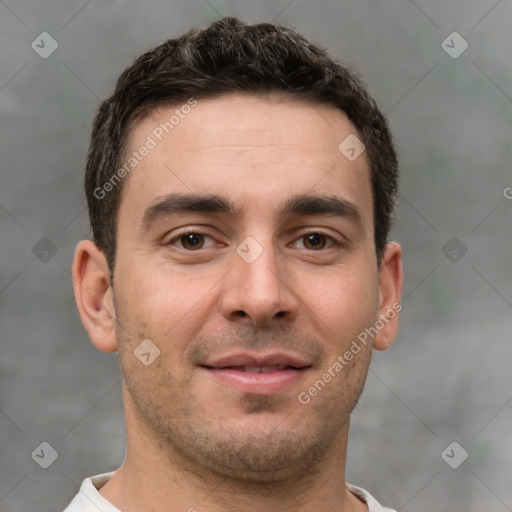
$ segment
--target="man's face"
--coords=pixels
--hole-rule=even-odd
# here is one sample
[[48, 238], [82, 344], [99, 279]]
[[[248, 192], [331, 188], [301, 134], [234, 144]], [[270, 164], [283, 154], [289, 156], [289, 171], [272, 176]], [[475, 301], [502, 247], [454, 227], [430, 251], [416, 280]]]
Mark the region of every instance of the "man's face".
[[[229, 95], [201, 101], [159, 142], [153, 130], [168, 120], [177, 107], [160, 108], [138, 124], [132, 132], [127, 153], [139, 149], [151, 135], [156, 144], [125, 180], [118, 219], [117, 252], [113, 286], [117, 320], [116, 337], [125, 384], [125, 402], [132, 431], [150, 431], [169, 452], [225, 475], [261, 480], [267, 475], [284, 475], [298, 465], [306, 469], [345, 436], [349, 416], [361, 393], [370, 359], [371, 345], [364, 346], [306, 405], [298, 399], [344, 354], [362, 331], [376, 322], [379, 306], [379, 270], [376, 262], [370, 172], [365, 154], [350, 162], [337, 146], [356, 129], [340, 111], [274, 96]], [[146, 338], [160, 350], [160, 355], [147, 367], [133, 353]]]

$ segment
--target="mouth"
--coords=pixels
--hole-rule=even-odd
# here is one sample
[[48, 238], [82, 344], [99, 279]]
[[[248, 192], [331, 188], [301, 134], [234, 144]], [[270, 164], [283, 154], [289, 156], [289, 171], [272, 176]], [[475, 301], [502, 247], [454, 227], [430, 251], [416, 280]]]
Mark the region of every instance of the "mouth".
[[227, 385], [245, 394], [264, 395], [270, 395], [280, 393], [287, 390], [297, 383], [312, 366], [309, 361], [294, 355], [278, 353], [264, 355], [244, 353], [245, 354], [234, 354], [199, 366], [206, 371], [209, 375]]
[[246, 364], [248, 365], [234, 366], [230, 366], [218, 368], [214, 367], [206, 367], [212, 369], [219, 369], [230, 370], [249, 373], [271, 373], [284, 370], [299, 370], [303, 367], [296, 367], [289, 365], [275, 364], [277, 365], [262, 365]]

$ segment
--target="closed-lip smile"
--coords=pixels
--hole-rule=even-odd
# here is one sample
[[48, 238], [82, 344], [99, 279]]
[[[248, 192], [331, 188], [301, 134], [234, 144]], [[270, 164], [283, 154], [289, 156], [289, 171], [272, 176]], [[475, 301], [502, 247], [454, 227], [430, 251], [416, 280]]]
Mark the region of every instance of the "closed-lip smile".
[[274, 394], [284, 391], [292, 386], [301, 379], [306, 371], [312, 367], [312, 362], [306, 358], [294, 353], [279, 351], [274, 351], [262, 353], [245, 351], [247, 352], [239, 352], [209, 360], [199, 366], [216, 378], [242, 392], [248, 394], [265, 395]]

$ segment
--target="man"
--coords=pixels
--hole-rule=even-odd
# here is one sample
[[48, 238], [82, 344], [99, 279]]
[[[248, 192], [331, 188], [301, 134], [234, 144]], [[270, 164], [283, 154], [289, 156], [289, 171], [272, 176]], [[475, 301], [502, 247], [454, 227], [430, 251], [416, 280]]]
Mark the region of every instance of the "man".
[[114, 94], [101, 105], [94, 121], [85, 182], [94, 241], [79, 242], [73, 265], [75, 295], [80, 315], [94, 345], [104, 352], [118, 351], [122, 375], [127, 438], [126, 460], [117, 471], [86, 479], [67, 511], [139, 512], [154, 511], [385, 511], [368, 492], [345, 483], [345, 464], [350, 415], [362, 391], [373, 349], [388, 349], [397, 334], [402, 278], [400, 245], [387, 242], [397, 190], [397, 159], [385, 120], [357, 78], [294, 30], [267, 24], [249, 26], [234, 18], [223, 18], [205, 29], [188, 33], [143, 55], [121, 75]]

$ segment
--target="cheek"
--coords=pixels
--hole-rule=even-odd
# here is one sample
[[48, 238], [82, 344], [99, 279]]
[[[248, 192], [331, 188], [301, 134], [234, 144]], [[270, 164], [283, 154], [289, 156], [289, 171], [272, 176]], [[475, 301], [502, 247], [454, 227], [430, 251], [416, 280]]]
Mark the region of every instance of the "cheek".
[[[116, 310], [120, 331], [125, 333], [119, 341], [125, 352], [132, 351], [146, 338], [150, 339], [162, 353], [157, 360], [175, 366], [177, 362], [172, 363], [171, 359], [178, 359], [191, 339], [195, 337], [214, 307], [215, 292], [214, 286], [219, 279], [214, 272], [191, 278], [190, 271], [170, 269], [164, 262], [148, 270], [140, 271], [142, 265], [134, 265], [118, 275], [118, 286], [115, 286], [116, 294]], [[146, 262], [144, 268], [149, 269], [150, 265]]]
[[375, 319], [378, 309], [378, 282], [375, 271], [365, 268], [358, 269], [349, 266], [341, 267], [323, 276], [316, 275], [309, 279], [304, 280], [301, 294], [306, 305], [322, 323], [330, 329], [330, 338], [340, 336], [344, 338], [348, 335], [355, 335], [354, 331], [361, 330]]
[[125, 266], [125, 271], [119, 273], [116, 294], [119, 298], [118, 303], [119, 307], [131, 323], [145, 328], [149, 326], [161, 326], [166, 323], [171, 328], [174, 319], [184, 312], [189, 305], [190, 296], [186, 287], [171, 277], [171, 272], [160, 269], [151, 268], [147, 263], [139, 263], [127, 268]]

